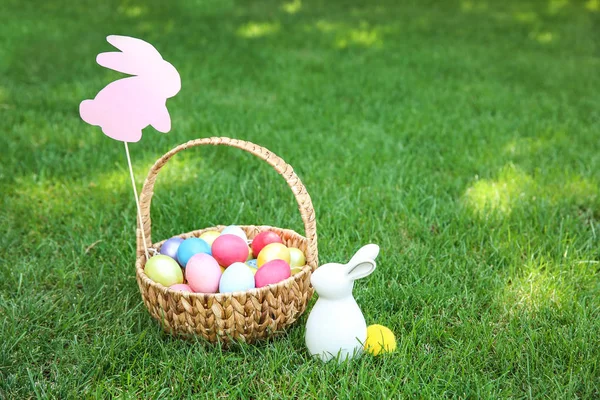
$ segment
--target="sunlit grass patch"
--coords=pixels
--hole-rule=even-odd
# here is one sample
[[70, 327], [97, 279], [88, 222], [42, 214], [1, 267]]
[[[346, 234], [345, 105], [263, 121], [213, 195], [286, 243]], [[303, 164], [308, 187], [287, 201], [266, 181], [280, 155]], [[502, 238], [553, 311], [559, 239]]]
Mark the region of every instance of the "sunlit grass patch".
[[340, 29], [341, 25], [331, 22], [330, 21], [321, 19], [316, 22], [315, 27], [320, 31], [325, 33]]
[[488, 10], [489, 6], [488, 5], [485, 1], [471, 0], [462, 0], [460, 3], [460, 7], [461, 11], [466, 12], [480, 12]]
[[588, 0], [585, 4], [585, 8], [590, 11], [592, 12], [596, 12], [600, 11], [600, 0]]
[[366, 47], [379, 47], [382, 45], [383, 41], [378, 29], [369, 27], [369, 24], [365, 23], [361, 23], [358, 28], [353, 28], [340, 31], [335, 43], [337, 48], [344, 48], [351, 45]]
[[352, 25], [344, 23], [333, 22], [322, 19], [313, 24], [316, 30], [324, 34], [328, 34], [332, 35], [334, 47], [338, 48], [355, 47], [362, 47], [366, 48], [371, 47], [379, 48], [384, 44], [383, 35], [383, 30], [389, 30], [389, 27], [375, 26], [365, 21], [361, 21], [357, 24]]
[[464, 200], [468, 207], [480, 215], [484, 215], [488, 212], [492, 213], [509, 214], [515, 205], [521, 202], [528, 200], [532, 192], [534, 180], [531, 177], [513, 165], [508, 165], [499, 172], [497, 179], [482, 179], [478, 180], [470, 187], [465, 191]]
[[557, 38], [557, 34], [556, 34], [552, 32], [548, 31], [537, 32], [535, 31], [530, 33], [530, 38], [536, 41], [541, 44], [547, 44], [552, 42]]
[[245, 38], [256, 38], [273, 35], [280, 31], [281, 27], [280, 22], [258, 22], [252, 21], [240, 26], [237, 32], [238, 35]]
[[136, 18], [140, 17], [147, 13], [148, 10], [146, 6], [141, 5], [125, 4], [121, 4], [117, 9], [118, 12], [123, 14], [127, 16], [127, 17]]
[[573, 302], [574, 290], [570, 283], [571, 277], [567, 272], [553, 266], [549, 261], [537, 260], [532, 260], [525, 265], [518, 273], [516, 277], [509, 279], [503, 293], [500, 294], [502, 303], [507, 311], [511, 312], [518, 311], [537, 312], [543, 309], [552, 309], [557, 310]]
[[300, 11], [302, 7], [302, 1], [300, 0], [292, 0], [292, 1], [285, 3], [281, 6], [282, 10], [289, 14], [294, 14]]

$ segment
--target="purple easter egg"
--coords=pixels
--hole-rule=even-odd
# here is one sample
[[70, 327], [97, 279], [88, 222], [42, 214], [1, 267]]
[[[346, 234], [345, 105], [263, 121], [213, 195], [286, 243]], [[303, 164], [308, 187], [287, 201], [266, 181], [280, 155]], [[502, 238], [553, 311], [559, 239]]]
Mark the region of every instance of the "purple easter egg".
[[172, 258], [177, 261], [177, 251], [180, 245], [184, 240], [184, 239], [177, 237], [173, 237], [164, 242], [160, 250], [160, 254], [166, 255]]

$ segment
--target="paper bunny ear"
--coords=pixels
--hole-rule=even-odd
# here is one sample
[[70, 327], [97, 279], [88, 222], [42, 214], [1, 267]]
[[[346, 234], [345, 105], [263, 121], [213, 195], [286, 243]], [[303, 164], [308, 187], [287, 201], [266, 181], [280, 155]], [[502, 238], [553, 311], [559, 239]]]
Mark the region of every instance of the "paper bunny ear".
[[123, 52], [108, 52], [99, 54], [96, 60], [99, 65], [120, 72], [132, 75], [139, 75], [149, 67], [157, 65], [157, 61], [163, 61], [162, 57], [155, 47], [148, 43], [140, 39], [130, 37], [115, 35], [111, 35], [107, 37], [107, 41]]

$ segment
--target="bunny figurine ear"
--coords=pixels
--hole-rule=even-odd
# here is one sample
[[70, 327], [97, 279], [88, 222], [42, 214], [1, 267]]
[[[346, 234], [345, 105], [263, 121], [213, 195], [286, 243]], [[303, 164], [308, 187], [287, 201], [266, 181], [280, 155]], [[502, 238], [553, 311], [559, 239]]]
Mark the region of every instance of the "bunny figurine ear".
[[148, 67], [154, 65], [161, 65], [156, 62], [164, 60], [154, 46], [140, 39], [130, 37], [115, 35], [111, 35], [107, 37], [107, 41], [122, 52], [108, 52], [99, 54], [96, 60], [99, 65], [113, 70], [131, 75], [139, 75]]
[[351, 263], [347, 264], [346, 275], [347, 273], [348, 278], [352, 281], [363, 278], [371, 274], [375, 270], [376, 266], [375, 261], [367, 259], [368, 260], [359, 261], [355, 263]]
[[366, 259], [375, 260], [379, 253], [379, 246], [375, 244], [367, 244], [358, 250], [352, 258], [348, 264], [355, 264], [358, 260], [362, 260]]
[[348, 277], [352, 280], [360, 279], [367, 276], [373, 272], [376, 266], [375, 259], [379, 253], [379, 246], [374, 244], [368, 244], [359, 249], [348, 263], [346, 264]]

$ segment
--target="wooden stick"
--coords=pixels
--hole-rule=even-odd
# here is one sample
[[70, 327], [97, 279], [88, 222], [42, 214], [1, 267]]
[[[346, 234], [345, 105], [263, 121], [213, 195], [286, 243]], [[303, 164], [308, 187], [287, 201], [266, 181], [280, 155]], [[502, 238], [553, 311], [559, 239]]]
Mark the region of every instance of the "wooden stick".
[[145, 235], [143, 227], [143, 223], [140, 206], [137, 192], [131, 161], [127, 143], [128, 142], [124, 141], [125, 148], [129, 169], [132, 185], [133, 188], [139, 221], [140, 228], [142, 235], [143, 245], [145, 253], [146, 260], [149, 260], [149, 255], [147, 247]]

